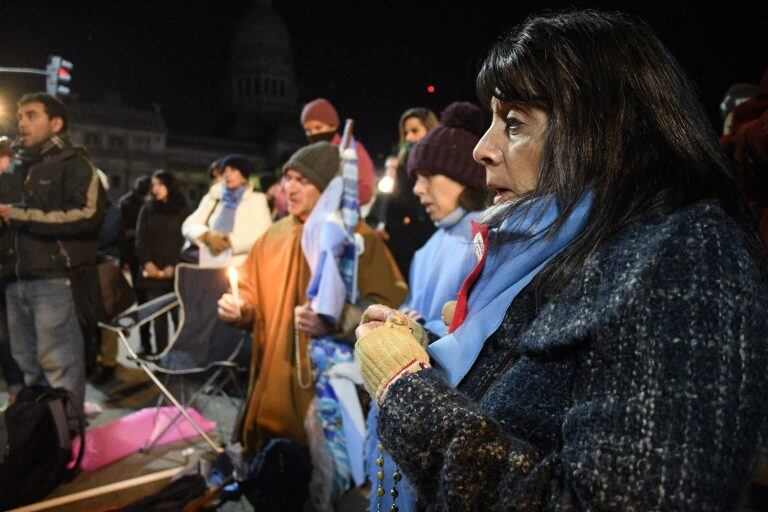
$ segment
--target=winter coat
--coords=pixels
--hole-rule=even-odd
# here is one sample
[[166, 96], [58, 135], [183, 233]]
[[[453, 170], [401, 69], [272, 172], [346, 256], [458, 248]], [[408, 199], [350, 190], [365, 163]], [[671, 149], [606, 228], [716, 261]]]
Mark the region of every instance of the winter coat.
[[[237, 266], [245, 260], [249, 250], [254, 243], [272, 224], [271, 216], [265, 194], [247, 188], [236, 210], [233, 231], [228, 234], [234, 254], [231, 264]], [[183, 223], [182, 232], [187, 241], [184, 248], [192, 244], [202, 245], [200, 238], [205, 232], [211, 230], [224, 206], [220, 184], [215, 184], [201, 200], [198, 207]]]
[[100, 181], [96, 168], [80, 150], [75, 149], [63, 138], [55, 137], [43, 145], [44, 149], [40, 154], [16, 167], [13, 172], [21, 172], [24, 177], [23, 194], [23, 203], [10, 209], [10, 226], [14, 229], [16, 238], [15, 243], [17, 256], [16, 275], [21, 279], [66, 277], [77, 268], [95, 264], [99, 231], [108, 203], [107, 195]]
[[512, 302], [499, 329], [486, 342], [481, 354], [456, 391], [449, 386], [434, 367], [394, 381], [382, 403], [378, 431], [384, 446], [417, 489], [420, 502], [441, 510], [737, 510], [755, 463], [766, 413], [768, 346], [768, 286], [742, 242], [740, 229], [714, 201], [702, 201], [673, 213], [630, 225], [595, 250], [569, 285], [549, 299], [536, 296], [530, 285]]
[[[181, 231], [182, 225], [188, 214], [186, 203], [183, 197], [178, 196], [165, 203], [161, 203], [153, 200], [145, 204], [139, 212], [136, 228], [135, 250], [138, 262], [141, 270], [147, 262], [152, 262], [161, 270], [169, 265], [174, 266], [179, 262], [181, 249], [184, 244], [184, 238]], [[173, 279], [149, 279], [140, 275], [136, 286], [140, 289], [173, 289]]]

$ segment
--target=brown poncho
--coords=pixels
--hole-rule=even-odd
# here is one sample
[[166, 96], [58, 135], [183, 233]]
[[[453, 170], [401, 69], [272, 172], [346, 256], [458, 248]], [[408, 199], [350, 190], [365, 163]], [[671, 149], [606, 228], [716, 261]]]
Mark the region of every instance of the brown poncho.
[[[260, 450], [268, 439], [276, 437], [289, 438], [303, 445], [307, 444], [304, 420], [308, 406], [314, 395], [314, 385], [309, 362], [308, 337], [300, 333], [297, 343], [294, 331], [294, 308], [307, 302], [306, 291], [310, 276], [310, 269], [301, 248], [302, 222], [289, 216], [276, 223], [254, 244], [240, 270], [240, 293], [246, 305], [244, 312], [244, 324], [253, 327], [253, 355], [249, 388], [245, 411], [238, 427], [238, 436], [247, 453], [252, 454]], [[381, 303], [397, 308], [406, 297], [407, 287], [386, 246], [362, 221], [356, 229], [365, 239], [365, 250], [359, 261], [358, 284], [362, 304]], [[354, 319], [346, 318], [341, 323], [347, 325], [355, 324]]]

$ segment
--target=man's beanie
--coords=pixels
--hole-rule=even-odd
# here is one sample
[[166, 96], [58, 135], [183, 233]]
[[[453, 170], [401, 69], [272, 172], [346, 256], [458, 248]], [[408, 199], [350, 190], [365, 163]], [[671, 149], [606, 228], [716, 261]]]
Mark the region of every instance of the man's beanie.
[[300, 149], [290, 157], [288, 161], [283, 167], [283, 174], [292, 169], [298, 171], [322, 192], [339, 172], [340, 164], [339, 148], [325, 141], [322, 141], [311, 144]]
[[309, 120], [314, 120], [323, 122], [331, 126], [339, 127], [339, 117], [337, 112], [333, 105], [327, 100], [323, 98], [318, 98], [306, 104], [303, 109], [300, 118], [302, 125]]
[[220, 164], [222, 171], [228, 166], [236, 168], [247, 180], [254, 170], [248, 158], [242, 155], [230, 154], [221, 159]]
[[432, 130], [414, 145], [410, 152], [407, 163], [408, 175], [413, 176], [416, 171], [431, 174], [442, 174], [470, 188], [480, 191], [485, 190], [486, 184], [484, 167], [474, 161], [472, 153], [484, 131], [483, 115], [481, 109], [470, 102], [455, 102], [447, 107], [441, 114], [440, 125]]

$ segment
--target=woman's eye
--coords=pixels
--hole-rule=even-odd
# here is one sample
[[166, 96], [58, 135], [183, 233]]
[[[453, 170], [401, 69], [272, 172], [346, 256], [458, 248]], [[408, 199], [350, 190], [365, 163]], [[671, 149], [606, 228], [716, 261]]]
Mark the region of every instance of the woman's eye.
[[505, 118], [506, 127], [508, 134], [513, 135], [517, 133], [519, 128], [524, 124], [518, 119], [514, 117]]

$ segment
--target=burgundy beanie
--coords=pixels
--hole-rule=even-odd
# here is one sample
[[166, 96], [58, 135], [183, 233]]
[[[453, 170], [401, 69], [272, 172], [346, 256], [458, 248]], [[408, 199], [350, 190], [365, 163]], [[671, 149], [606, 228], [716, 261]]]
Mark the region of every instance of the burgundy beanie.
[[442, 174], [465, 186], [482, 192], [486, 189], [485, 168], [473, 160], [472, 153], [484, 131], [483, 115], [481, 109], [470, 102], [454, 102], [441, 113], [440, 125], [432, 130], [414, 145], [410, 152], [407, 163], [408, 174], [413, 177], [416, 171], [432, 174]]
[[314, 120], [323, 122], [331, 126], [339, 127], [339, 116], [334, 106], [327, 100], [323, 98], [318, 98], [306, 104], [302, 111], [300, 119], [302, 125], [309, 120]]

